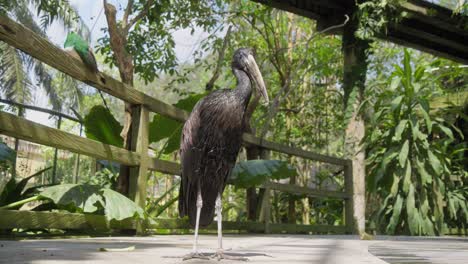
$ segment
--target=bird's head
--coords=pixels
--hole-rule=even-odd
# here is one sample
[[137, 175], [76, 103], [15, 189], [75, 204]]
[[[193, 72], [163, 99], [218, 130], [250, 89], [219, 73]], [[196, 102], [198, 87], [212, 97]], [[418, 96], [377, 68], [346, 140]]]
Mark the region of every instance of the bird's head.
[[249, 76], [250, 80], [254, 83], [258, 93], [263, 97], [268, 104], [269, 100], [265, 84], [261, 73], [256, 62], [253, 54], [253, 50], [248, 48], [241, 48], [236, 50], [233, 57], [232, 63], [232, 67], [243, 71]]

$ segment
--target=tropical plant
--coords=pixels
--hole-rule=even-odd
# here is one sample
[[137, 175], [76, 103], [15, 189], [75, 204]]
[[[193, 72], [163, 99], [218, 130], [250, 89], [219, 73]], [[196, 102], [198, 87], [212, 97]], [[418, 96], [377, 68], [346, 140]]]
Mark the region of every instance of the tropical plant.
[[[6, 98], [22, 103], [31, 103], [31, 96], [33, 91], [38, 86], [42, 87], [48, 96], [50, 102], [55, 110], [60, 110], [64, 102], [71, 104], [71, 106], [76, 106], [81, 98], [81, 94], [78, 88], [78, 82], [72, 79], [60, 72], [52, 69], [41, 62], [27, 55], [3, 42], [0, 42], [0, 91]], [[19, 22], [41, 36], [46, 37], [46, 31], [53, 21], [59, 21], [67, 29], [71, 29], [79, 32], [87, 37], [89, 36], [89, 32], [86, 26], [81, 22], [80, 18], [75, 9], [71, 7], [68, 1], [64, 0], [51, 1], [41, 0], [16, 0], [14, 1], [0, 1], [2, 12], [11, 16]], [[40, 21], [36, 19], [30, 8], [30, 4], [36, 10]], [[59, 93], [66, 86], [68, 90], [66, 94]], [[29, 74], [32, 70], [35, 74]]]
[[30, 199], [32, 195], [37, 189], [37, 187], [26, 188], [29, 181], [34, 178], [42, 174], [52, 168], [50, 167], [40, 170], [29, 176], [19, 180], [13, 177], [9, 180], [2, 191], [0, 195], [0, 208], [7, 205], [10, 205], [9, 209], [18, 209], [23, 204], [14, 204], [19, 201]]
[[236, 164], [229, 177], [229, 181], [235, 186], [241, 188], [245, 188], [254, 187], [262, 184], [269, 180], [278, 180], [282, 179], [289, 178], [294, 175], [298, 175], [296, 169], [286, 162], [278, 160], [248, 160], [246, 161], [242, 161]]
[[[449, 124], [444, 120], [435, 116], [431, 111], [429, 102], [431, 97], [437, 89], [433, 75], [428, 73], [423, 65], [412, 65], [410, 53], [405, 49], [402, 66], [396, 65], [391, 76], [386, 84], [388, 88], [381, 91], [373, 107], [375, 112], [372, 116], [364, 142], [368, 153], [367, 161], [368, 167], [367, 189], [370, 193], [371, 199], [378, 199], [382, 202], [379, 210], [375, 212], [372, 219], [380, 230], [388, 234], [407, 233], [414, 235], [431, 235], [443, 233], [444, 222], [448, 216], [444, 212], [445, 201], [455, 194], [448, 192], [447, 187], [451, 181], [450, 176], [452, 172], [451, 160], [445, 147], [455, 139]], [[457, 202], [457, 208], [463, 208], [463, 202]], [[466, 198], [464, 202], [466, 207]]]
[[62, 184], [43, 188], [36, 188], [35, 192], [27, 198], [15, 201], [2, 206], [0, 209], [18, 209], [25, 204], [34, 201], [42, 201], [43, 203], [36, 208], [45, 209], [58, 209], [76, 213], [103, 214], [107, 220], [121, 220], [132, 217], [141, 218], [145, 218], [144, 212], [141, 208], [128, 198], [113, 190], [96, 185], [82, 184]]
[[10, 169], [14, 169], [14, 165], [16, 162], [16, 158], [17, 154], [15, 150], [12, 149], [0, 139], [0, 171], [4, 171]]

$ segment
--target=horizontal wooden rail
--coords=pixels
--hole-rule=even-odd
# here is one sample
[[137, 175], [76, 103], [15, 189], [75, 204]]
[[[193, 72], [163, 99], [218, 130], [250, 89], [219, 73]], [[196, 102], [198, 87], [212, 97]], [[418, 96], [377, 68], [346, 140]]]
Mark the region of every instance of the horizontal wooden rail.
[[135, 89], [103, 73], [99, 73], [95, 74], [87, 69], [82, 62], [70, 56], [64, 51], [24, 26], [15, 22], [4, 15], [0, 15], [0, 40], [4, 41], [12, 46], [21, 50], [35, 58], [69, 75], [74, 78], [132, 104], [144, 105], [150, 110], [165, 116], [173, 118], [180, 121], [185, 121], [188, 116], [186, 112], [179, 109], [171, 105], [166, 104]]
[[148, 169], [150, 170], [157, 171], [168, 174], [176, 175], [180, 175], [180, 164], [179, 164], [175, 162], [162, 160], [154, 158], [153, 157], [150, 161]]
[[42, 125], [14, 115], [12, 114], [0, 111], [0, 133], [20, 139], [61, 149], [63, 149], [101, 159], [118, 162], [124, 164], [134, 166], [138, 165], [140, 159], [138, 154], [127, 150], [75, 135], [59, 130]]
[[269, 141], [256, 137], [250, 134], [244, 133], [243, 138], [244, 142], [252, 144], [257, 145], [263, 148], [279, 152], [296, 156], [312, 160], [343, 166], [345, 166], [347, 161], [346, 159], [337, 158], [335, 157], [327, 156], [300, 149]]
[[[15, 22], [4, 15], [0, 15], [0, 39], [51, 66], [71, 76], [111, 95], [133, 104], [142, 105], [146, 106], [149, 110], [170, 118], [183, 122], [188, 118], [189, 113], [151, 97], [103, 73], [93, 73], [88, 70], [82, 62], [70, 56], [64, 51], [22, 25]], [[344, 166], [347, 160], [341, 158], [331, 157], [276, 143], [261, 139], [249, 134], [244, 134], [243, 139], [245, 143], [257, 145], [263, 148], [318, 161]]]
[[332, 191], [324, 190], [312, 189], [308, 187], [303, 187], [295, 185], [289, 184], [284, 184], [272, 182], [268, 182], [264, 184], [263, 183], [262, 187], [289, 193], [292, 193], [306, 195], [310, 197], [329, 198], [348, 199], [349, 195], [344, 192]]
[[59, 212], [24, 211], [8, 210], [0, 210], [0, 229], [10, 229], [14, 228], [31, 229], [89, 229], [96, 230], [121, 229], [135, 229], [135, 223], [133, 219], [129, 219], [121, 221], [110, 221], [109, 223], [103, 215], [80, 214], [75, 213]]

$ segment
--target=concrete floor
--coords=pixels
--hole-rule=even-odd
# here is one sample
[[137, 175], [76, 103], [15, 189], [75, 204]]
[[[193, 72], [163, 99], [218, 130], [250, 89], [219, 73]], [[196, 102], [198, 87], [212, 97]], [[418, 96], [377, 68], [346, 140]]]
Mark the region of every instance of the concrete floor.
[[[368, 241], [362, 241], [353, 236], [269, 235], [226, 235], [223, 242], [226, 248], [233, 248], [228, 254], [247, 257], [250, 263], [280, 263], [295, 264], [299, 263], [342, 264], [367, 263], [372, 264], [385, 263], [402, 264], [407, 263], [466, 264], [468, 259], [468, 239], [458, 238], [450, 238], [418, 239], [406, 237], [380, 237], [376, 240]], [[6, 240], [0, 241], [0, 263], [14, 264], [12, 263], [95, 263], [99, 264], [142, 263], [162, 264], [167, 263], [217, 263], [216, 260], [193, 260], [183, 261], [179, 258], [173, 258], [190, 252], [192, 245], [192, 236], [186, 235], [168, 235], [164, 236], [140, 237], [85, 238], [79, 239], [53, 239], [10, 241]], [[207, 253], [214, 252], [217, 242], [216, 236], [210, 235], [202, 235], [200, 239], [201, 252]], [[135, 250], [127, 252], [99, 252], [98, 248], [123, 248], [135, 245]], [[243, 262], [222, 260], [221, 263], [241, 263]]]

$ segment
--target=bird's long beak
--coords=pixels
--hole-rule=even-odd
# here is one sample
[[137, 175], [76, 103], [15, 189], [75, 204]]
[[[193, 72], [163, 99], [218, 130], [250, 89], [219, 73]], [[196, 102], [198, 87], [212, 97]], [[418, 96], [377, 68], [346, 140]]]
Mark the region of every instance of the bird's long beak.
[[252, 55], [248, 55], [247, 60], [246, 58], [247, 70], [248, 70], [251, 77], [255, 83], [257, 90], [264, 98], [268, 104], [269, 100], [265, 84], [262, 75], [254, 58]]

